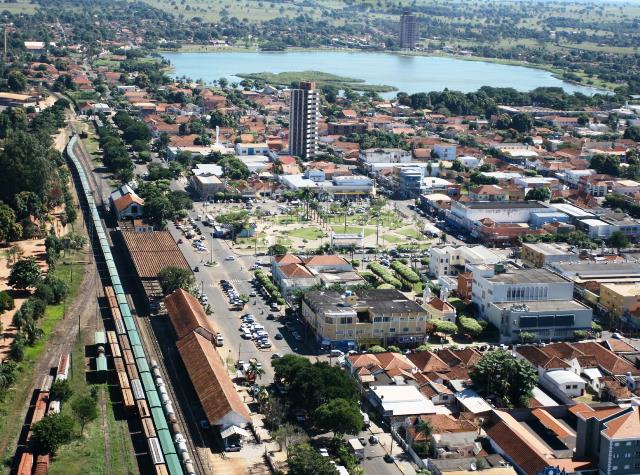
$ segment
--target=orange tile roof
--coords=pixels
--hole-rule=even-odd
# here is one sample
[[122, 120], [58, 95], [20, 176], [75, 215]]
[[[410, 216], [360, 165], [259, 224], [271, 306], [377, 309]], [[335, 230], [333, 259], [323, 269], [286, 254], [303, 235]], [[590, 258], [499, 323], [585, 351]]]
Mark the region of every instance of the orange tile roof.
[[571, 431], [563, 425], [555, 418], [545, 410], [540, 408], [532, 410], [532, 415], [534, 415], [545, 427], [553, 432], [556, 436], [560, 438], [564, 438], [577, 435], [572, 431]]
[[233, 412], [247, 423], [251, 421], [250, 413], [235, 388], [223, 364], [220, 356], [210, 341], [197, 333], [191, 333], [178, 341], [177, 347], [208, 420], [211, 425], [219, 425], [223, 419]]
[[201, 304], [193, 295], [182, 289], [178, 289], [170, 295], [165, 298], [164, 301], [170, 320], [176, 333], [178, 340], [192, 332], [202, 328], [212, 337], [216, 334]]
[[640, 410], [635, 406], [632, 411], [604, 424], [607, 428], [603, 433], [612, 439], [621, 438], [619, 439], [630, 438], [638, 438], [640, 435]]
[[313, 277], [313, 274], [303, 266], [301, 264], [293, 263], [288, 264], [284, 264], [279, 267], [280, 271], [285, 277], [290, 278], [308, 278]]
[[409, 360], [417, 366], [420, 371], [425, 372], [435, 371], [438, 372], [445, 372], [450, 370], [449, 366], [435, 354], [430, 351], [424, 351], [420, 352], [413, 352], [407, 356]]
[[138, 196], [131, 193], [122, 196], [114, 201], [114, 205], [116, 209], [120, 212], [126, 209], [130, 205], [134, 203], [141, 205], [144, 205], [144, 200]]

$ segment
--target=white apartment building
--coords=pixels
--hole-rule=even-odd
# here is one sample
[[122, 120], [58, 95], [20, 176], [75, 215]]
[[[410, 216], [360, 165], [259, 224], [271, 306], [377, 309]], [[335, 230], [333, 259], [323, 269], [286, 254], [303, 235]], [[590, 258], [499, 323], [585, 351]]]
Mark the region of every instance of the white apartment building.
[[479, 245], [475, 246], [445, 246], [431, 247], [429, 250], [429, 272], [436, 277], [456, 275], [461, 272], [465, 272], [467, 265], [494, 265], [501, 261], [500, 256], [484, 246]]

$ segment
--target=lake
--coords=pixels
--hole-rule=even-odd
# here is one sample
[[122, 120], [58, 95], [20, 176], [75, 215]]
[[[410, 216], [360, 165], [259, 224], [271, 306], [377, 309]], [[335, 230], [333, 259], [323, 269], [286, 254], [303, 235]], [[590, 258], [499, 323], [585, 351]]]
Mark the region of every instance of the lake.
[[[243, 73], [300, 71], [315, 70], [365, 80], [366, 84], [389, 85], [409, 94], [418, 92], [439, 91], [445, 88], [465, 92], [474, 92], [482, 86], [511, 87], [521, 91], [527, 91], [540, 87], [562, 87], [569, 92], [580, 92], [590, 95], [600, 90], [566, 82], [554, 77], [551, 73], [540, 69], [478, 61], [471, 61], [447, 57], [421, 56], [366, 52], [311, 51], [183, 53], [166, 52], [161, 55], [170, 61], [174, 68], [173, 77], [186, 76], [194, 80], [203, 79], [207, 84], [224, 76], [231, 81], [241, 80], [234, 74]], [[395, 91], [381, 96], [395, 97]]]

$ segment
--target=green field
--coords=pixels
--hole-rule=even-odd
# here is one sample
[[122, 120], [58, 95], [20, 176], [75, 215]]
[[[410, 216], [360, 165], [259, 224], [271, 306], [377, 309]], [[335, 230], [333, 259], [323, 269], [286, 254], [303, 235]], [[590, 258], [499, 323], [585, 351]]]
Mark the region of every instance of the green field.
[[[76, 427], [77, 437], [70, 443], [61, 447], [53, 460], [49, 470], [50, 475], [65, 475], [73, 473], [78, 474], [135, 473], [137, 469], [133, 454], [133, 449], [126, 420], [116, 420], [112, 403], [107, 385], [97, 385], [100, 396], [97, 404], [104, 404], [104, 411], [98, 410], [98, 418], [85, 426], [84, 435], [80, 436], [80, 425]], [[70, 383], [73, 393], [72, 399], [77, 396], [89, 394], [89, 386], [85, 380], [85, 371], [84, 336], [81, 332], [73, 350], [72, 360], [75, 366], [71, 374]], [[72, 415], [71, 406], [69, 402], [63, 406], [63, 413]]]
[[306, 225], [305, 227], [296, 229], [290, 231], [286, 231], [286, 234], [291, 237], [310, 240], [320, 239], [324, 234], [324, 232], [318, 228], [310, 225]]
[[[45, 335], [33, 346], [26, 348], [24, 360], [18, 366], [18, 372], [15, 385], [6, 394], [0, 406], [0, 431], [2, 435], [0, 451], [3, 461], [11, 460], [14, 448], [11, 444], [17, 437], [24, 421], [15, 415], [21, 413], [24, 404], [31, 396], [28, 392], [34, 378], [39, 379], [42, 375], [34, 375], [33, 371], [37, 361], [43, 351], [46, 344], [50, 339], [56, 324], [65, 314], [66, 305], [64, 303], [57, 305], [50, 305], [46, 307], [45, 314], [39, 323]], [[81, 251], [68, 252], [66, 256], [60, 259], [52, 274], [68, 283], [70, 290], [67, 301], [71, 303], [76, 295], [84, 272], [86, 253]]]
[[341, 89], [350, 89], [360, 91], [369, 91], [381, 93], [397, 91], [395, 87], [384, 85], [365, 85], [363, 80], [340, 76], [333, 74], [317, 71], [302, 71], [300, 72], [290, 72], [272, 73], [268, 72], [250, 73], [237, 73], [236, 76], [246, 79], [261, 80], [270, 84], [288, 86], [292, 83], [296, 82], [311, 81], [315, 82], [320, 86], [331, 85]]

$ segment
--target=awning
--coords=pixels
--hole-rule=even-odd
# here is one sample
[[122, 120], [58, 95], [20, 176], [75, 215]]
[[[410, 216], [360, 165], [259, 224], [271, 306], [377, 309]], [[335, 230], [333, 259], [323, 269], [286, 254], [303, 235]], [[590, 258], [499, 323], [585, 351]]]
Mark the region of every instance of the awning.
[[220, 432], [221, 438], [225, 439], [235, 434], [235, 435], [239, 435], [246, 438], [250, 437], [250, 433], [246, 430], [237, 426], [233, 425], [232, 425]]

